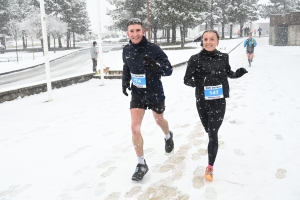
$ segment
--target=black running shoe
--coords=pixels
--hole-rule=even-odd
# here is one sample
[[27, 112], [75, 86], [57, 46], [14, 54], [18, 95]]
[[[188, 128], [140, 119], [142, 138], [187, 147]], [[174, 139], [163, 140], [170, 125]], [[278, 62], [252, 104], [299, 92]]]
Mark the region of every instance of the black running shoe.
[[165, 151], [168, 153], [172, 152], [173, 148], [174, 150], [173, 134], [170, 130], [170, 134], [171, 136], [167, 141], [165, 138]]
[[132, 177], [132, 180], [135, 181], [141, 181], [146, 173], [147, 173], [149, 169], [146, 163], [146, 162], [145, 160], [145, 165], [141, 164], [138, 164], [136, 167], [136, 169]]

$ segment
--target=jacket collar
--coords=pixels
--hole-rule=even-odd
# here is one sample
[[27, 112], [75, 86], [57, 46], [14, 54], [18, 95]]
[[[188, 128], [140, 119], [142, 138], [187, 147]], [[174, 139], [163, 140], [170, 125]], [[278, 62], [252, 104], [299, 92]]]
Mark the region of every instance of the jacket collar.
[[200, 52], [200, 54], [210, 57], [214, 57], [218, 55], [219, 53], [219, 51], [215, 49], [214, 51], [208, 51], [204, 49]]
[[148, 42], [148, 41], [144, 35], [143, 38], [140, 43], [136, 44], [133, 44], [130, 39], [129, 43], [132, 48], [134, 48], [135, 51], [139, 51], [140, 52], [144, 50]]

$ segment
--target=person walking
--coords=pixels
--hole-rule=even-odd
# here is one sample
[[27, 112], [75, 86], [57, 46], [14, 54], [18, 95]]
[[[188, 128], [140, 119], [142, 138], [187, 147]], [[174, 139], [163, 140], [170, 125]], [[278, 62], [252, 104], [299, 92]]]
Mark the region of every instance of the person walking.
[[90, 49], [92, 62], [93, 62], [93, 66], [92, 68], [93, 72], [97, 72], [97, 62], [98, 54], [98, 50], [96, 46], [97, 46], [97, 42], [95, 41], [94, 40], [93, 44]]
[[246, 47], [246, 52], [249, 64], [249, 67], [251, 67], [251, 64], [253, 60], [254, 56], [254, 47], [258, 46], [257, 45], [257, 43], [255, 39], [253, 38], [252, 37], [252, 33], [250, 32], [247, 39], [244, 42], [244, 47]]
[[253, 30], [254, 36], [256, 36], [256, 31], [257, 33], [256, 29]]
[[141, 132], [141, 126], [144, 115], [147, 108], [152, 110], [152, 113], [156, 123], [164, 133], [165, 149], [165, 153], [171, 153], [174, 148], [173, 134], [169, 129], [168, 121], [164, 118], [165, 104], [165, 97], [163, 87], [161, 80], [161, 76], [169, 76], [172, 74], [173, 70], [167, 56], [160, 47], [155, 44], [148, 41], [144, 36], [145, 32], [142, 26], [143, 25], [141, 20], [137, 18], [131, 18], [127, 24], [127, 35], [130, 40], [128, 44], [124, 46], [122, 54], [123, 60], [122, 90], [124, 95], [128, 96], [127, 89], [131, 91], [130, 111], [131, 117], [131, 123], [132, 139], [136, 154], [138, 163], [132, 176], [132, 181], [141, 181], [149, 169], [145, 161], [143, 146], [144, 144]]
[[216, 30], [208, 30], [203, 33], [203, 50], [196, 54], [191, 56], [188, 62], [184, 79], [184, 84], [188, 86], [195, 87], [196, 97], [196, 105], [199, 116], [206, 132], [208, 133], [209, 141], [207, 149], [208, 153], [208, 165], [206, 168], [204, 176], [206, 180], [213, 181], [213, 175], [214, 165], [218, 150], [218, 132], [224, 118], [226, 107], [226, 100], [229, 96], [229, 87], [228, 78], [238, 78], [243, 76], [248, 71], [244, 68], [240, 68], [233, 72], [229, 63], [229, 55], [225, 53], [222, 53], [216, 49], [219, 43], [219, 36]]
[[259, 38], [261, 35], [262, 30], [261, 27], [258, 28]]

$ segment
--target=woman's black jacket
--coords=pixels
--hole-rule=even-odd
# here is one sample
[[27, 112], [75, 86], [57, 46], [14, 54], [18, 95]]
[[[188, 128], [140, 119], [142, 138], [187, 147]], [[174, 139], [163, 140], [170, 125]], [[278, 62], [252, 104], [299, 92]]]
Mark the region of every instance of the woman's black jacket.
[[222, 53], [217, 50], [210, 52], [203, 49], [201, 52], [190, 57], [187, 67], [185, 76], [184, 77], [184, 84], [192, 87], [196, 87], [195, 95], [197, 99], [204, 99], [204, 86], [213, 86], [222, 84], [223, 88], [223, 92], [224, 98], [229, 98], [229, 87], [228, 78], [239, 78], [236, 73], [231, 70], [229, 63], [229, 57], [227, 53]]

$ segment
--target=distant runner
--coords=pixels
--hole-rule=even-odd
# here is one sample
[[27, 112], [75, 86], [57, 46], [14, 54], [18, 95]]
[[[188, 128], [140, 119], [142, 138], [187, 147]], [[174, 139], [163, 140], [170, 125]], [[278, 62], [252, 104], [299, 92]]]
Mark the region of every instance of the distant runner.
[[251, 64], [253, 60], [254, 54], [254, 47], [258, 46], [257, 45], [257, 43], [255, 39], [253, 37], [252, 39], [252, 35], [251, 31], [248, 35], [248, 40], [247, 38], [244, 42], [244, 47], [246, 47], [246, 52], [249, 64], [249, 67], [251, 67]]

